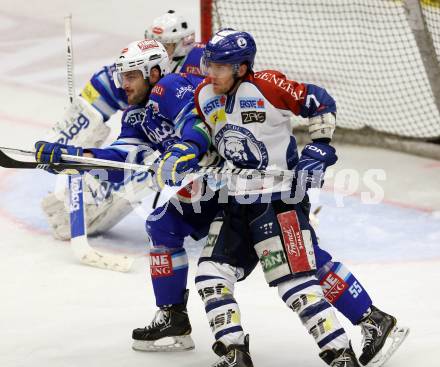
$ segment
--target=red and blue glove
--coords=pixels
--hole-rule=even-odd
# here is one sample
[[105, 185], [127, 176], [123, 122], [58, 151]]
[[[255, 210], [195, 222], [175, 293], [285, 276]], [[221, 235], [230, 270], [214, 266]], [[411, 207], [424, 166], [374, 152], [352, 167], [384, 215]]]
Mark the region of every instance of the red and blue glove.
[[295, 170], [296, 172], [297, 181], [306, 190], [312, 187], [315, 188], [319, 188], [323, 186], [325, 172], [328, 167], [336, 163], [338, 159], [335, 148], [326, 143], [320, 142], [313, 142], [305, 146], [302, 152], [298, 163]]
[[154, 163], [153, 168], [154, 173], [153, 180], [158, 189], [162, 189], [165, 185], [174, 186], [178, 186], [183, 180], [186, 174], [198, 169], [199, 155], [199, 148], [194, 144], [187, 142], [181, 142], [173, 145]]

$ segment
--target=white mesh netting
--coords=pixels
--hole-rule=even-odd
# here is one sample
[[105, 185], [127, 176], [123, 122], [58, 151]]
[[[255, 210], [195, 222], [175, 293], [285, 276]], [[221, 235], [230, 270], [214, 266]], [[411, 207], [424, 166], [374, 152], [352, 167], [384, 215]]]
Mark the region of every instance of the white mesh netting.
[[[338, 125], [349, 129], [359, 129], [367, 126], [378, 131], [414, 138], [431, 138], [440, 136], [440, 117], [420, 53], [407, 19], [402, 1], [383, 0], [214, 0], [213, 5], [213, 31], [223, 27], [230, 27], [250, 32], [255, 38], [258, 49], [255, 70], [270, 68], [282, 71], [291, 79], [324, 86], [336, 100], [338, 108]], [[440, 52], [440, 1], [424, 0], [423, 13], [438, 56]]]

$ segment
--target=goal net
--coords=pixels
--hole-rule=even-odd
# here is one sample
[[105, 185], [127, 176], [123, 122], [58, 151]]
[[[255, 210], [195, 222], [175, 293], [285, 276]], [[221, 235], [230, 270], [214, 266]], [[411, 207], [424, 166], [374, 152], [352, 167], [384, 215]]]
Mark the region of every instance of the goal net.
[[230, 27], [250, 32], [257, 41], [256, 71], [268, 68], [282, 71], [291, 79], [324, 86], [336, 100], [338, 111], [338, 126], [353, 130], [368, 128], [382, 134], [425, 140], [434, 140], [440, 138], [440, 0], [422, 1], [370, 0], [201, 0], [202, 37], [205, 42], [219, 28]]

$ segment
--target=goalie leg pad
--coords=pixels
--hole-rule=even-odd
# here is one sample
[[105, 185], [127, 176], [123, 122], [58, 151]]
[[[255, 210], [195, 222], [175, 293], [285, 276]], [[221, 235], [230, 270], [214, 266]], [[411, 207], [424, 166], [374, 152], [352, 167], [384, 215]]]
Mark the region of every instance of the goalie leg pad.
[[184, 248], [174, 249], [170, 249], [166, 247], [153, 247], [150, 251], [150, 272], [157, 305], [158, 307], [166, 305], [183, 304], [187, 284], [188, 264], [188, 258]]
[[331, 304], [355, 325], [361, 320], [372, 304], [372, 301], [368, 293], [356, 277], [342, 263], [330, 261], [318, 269], [317, 275], [325, 297]]
[[303, 324], [311, 335], [313, 336], [319, 348], [322, 350], [334, 348], [337, 350], [341, 348], [348, 348], [349, 342], [345, 331], [339, 322], [331, 305], [325, 299], [318, 281], [315, 276], [304, 276], [299, 278], [293, 279], [283, 282], [278, 285], [278, 291], [281, 298], [287, 305], [291, 309], [298, 314]]
[[242, 269], [223, 263], [219, 263], [212, 261], [205, 261], [199, 264], [197, 274], [195, 281], [198, 292], [205, 304], [205, 308], [211, 329], [214, 335], [215, 339], [220, 341], [226, 346], [233, 344], [244, 344], [244, 333], [241, 324], [240, 310], [234, 296], [234, 286], [243, 273]]

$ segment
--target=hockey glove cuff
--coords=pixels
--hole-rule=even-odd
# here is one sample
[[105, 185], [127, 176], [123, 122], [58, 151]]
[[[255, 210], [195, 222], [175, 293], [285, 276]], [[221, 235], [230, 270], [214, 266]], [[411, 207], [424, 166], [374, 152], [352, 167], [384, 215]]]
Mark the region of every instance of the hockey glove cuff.
[[322, 142], [313, 142], [305, 146], [302, 152], [298, 163], [296, 167], [296, 172], [297, 180], [301, 186], [303, 186], [306, 190], [312, 187], [315, 188], [319, 188], [323, 186], [325, 172], [328, 167], [336, 163], [338, 158], [334, 147]]
[[162, 189], [166, 185], [173, 186], [177, 186], [184, 180], [185, 175], [197, 169], [199, 160], [199, 148], [194, 144], [187, 142], [181, 142], [173, 145], [156, 161], [153, 167], [154, 173], [153, 182], [158, 189]]

